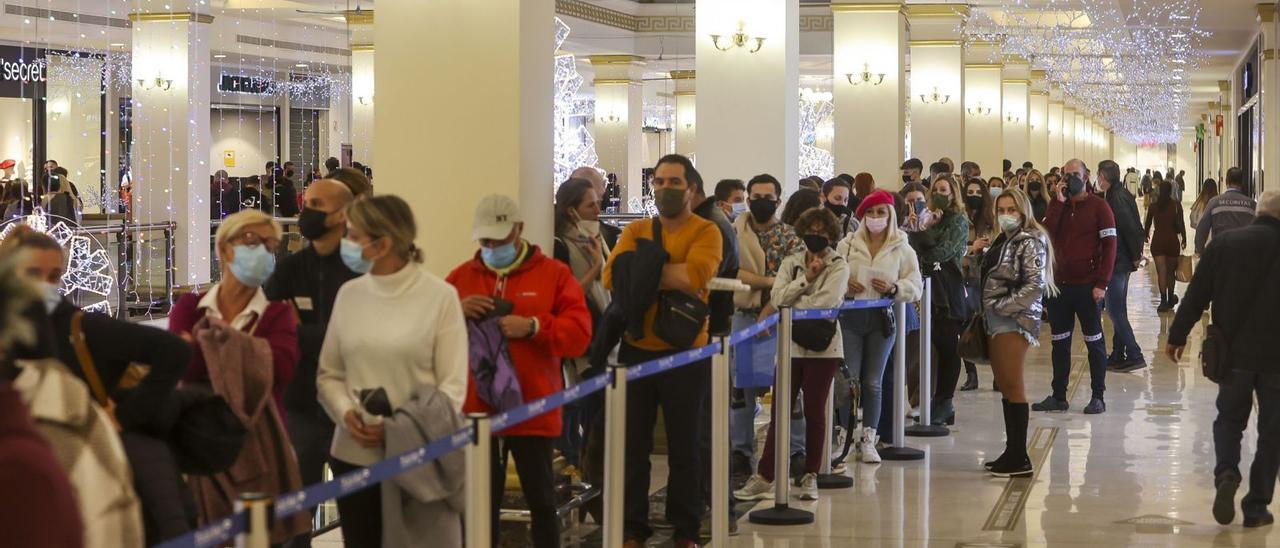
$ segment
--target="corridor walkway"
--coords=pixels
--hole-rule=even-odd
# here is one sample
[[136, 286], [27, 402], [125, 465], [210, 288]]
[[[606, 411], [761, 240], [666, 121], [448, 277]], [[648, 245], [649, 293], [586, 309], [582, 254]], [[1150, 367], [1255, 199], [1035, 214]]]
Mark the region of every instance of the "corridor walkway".
[[[1109, 373], [1106, 414], [1088, 417], [1079, 412], [1089, 399], [1087, 364], [1078, 332], [1071, 392], [1071, 410], [1065, 414], [1033, 413], [1029, 437], [1037, 473], [1033, 479], [1007, 480], [989, 478], [980, 463], [997, 455], [1004, 445], [998, 393], [991, 391], [991, 374], [980, 366], [981, 388], [956, 396], [958, 422], [948, 438], [908, 438], [908, 445], [926, 450], [925, 462], [850, 466], [855, 482], [853, 489], [823, 492], [820, 502], [792, 504], [817, 512], [815, 525], [800, 527], [760, 527], [743, 520], [733, 546], [880, 546], [884, 547], [1037, 546], [1279, 546], [1280, 534], [1273, 526], [1245, 533], [1238, 518], [1233, 526], [1218, 526], [1211, 517], [1213, 450], [1211, 431], [1217, 387], [1201, 377], [1191, 359], [1175, 365], [1161, 354], [1171, 313], [1157, 315], [1152, 270], [1135, 273], [1131, 283], [1130, 316], [1151, 367], [1135, 373]], [[1028, 397], [1035, 401], [1047, 394], [1051, 373], [1048, 343], [1030, 354], [1027, 377]], [[1193, 335], [1186, 356], [1198, 356], [1202, 328]], [[1250, 461], [1255, 432], [1251, 424], [1243, 457]]]

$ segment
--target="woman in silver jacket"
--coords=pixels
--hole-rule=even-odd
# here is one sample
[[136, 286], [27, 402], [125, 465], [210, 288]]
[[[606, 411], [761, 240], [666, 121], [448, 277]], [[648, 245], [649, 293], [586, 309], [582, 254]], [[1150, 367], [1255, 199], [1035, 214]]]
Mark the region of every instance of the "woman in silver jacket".
[[991, 474], [998, 477], [1031, 477], [1033, 470], [1026, 448], [1029, 409], [1024, 388], [1023, 370], [1026, 354], [1030, 346], [1038, 344], [1043, 309], [1041, 296], [1057, 294], [1052, 278], [1053, 266], [1052, 245], [1045, 229], [1036, 221], [1028, 196], [1020, 189], [1007, 189], [996, 200], [996, 212], [1000, 233], [982, 259], [982, 306], [989, 343], [989, 353], [998, 388], [1002, 391], [1006, 434], [1006, 449], [1000, 457], [984, 464]]

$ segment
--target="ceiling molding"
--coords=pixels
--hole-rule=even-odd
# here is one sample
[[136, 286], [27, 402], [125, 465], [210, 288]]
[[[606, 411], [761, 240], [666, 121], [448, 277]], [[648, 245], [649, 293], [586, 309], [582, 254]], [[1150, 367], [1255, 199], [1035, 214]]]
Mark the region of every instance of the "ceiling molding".
[[964, 18], [968, 16], [970, 12], [969, 6], [964, 4], [909, 4], [904, 7], [908, 18]]
[[902, 2], [893, 2], [891, 3], [848, 4], [831, 4], [830, 7], [833, 13], [905, 13]]
[[332, 47], [277, 40], [266, 38], [238, 34], [236, 37], [236, 42], [242, 44], [305, 52], [335, 55], [349, 57], [353, 48], [347, 49]]
[[[592, 4], [582, 0], [556, 0], [556, 14], [571, 17], [635, 33], [693, 33], [696, 29], [695, 17], [691, 15], [634, 15]], [[822, 14], [800, 14], [799, 19], [799, 31], [804, 32], [832, 32], [834, 28], [833, 16], [829, 13]]]
[[633, 55], [594, 55], [586, 57], [592, 66], [613, 65], [636, 65], [643, 66], [646, 60], [644, 57]]
[[40, 8], [15, 4], [4, 4], [4, 14], [36, 18], [44, 20], [52, 19], [58, 21], [108, 27], [113, 28], [128, 29], [132, 27], [131, 19], [114, 18], [97, 15], [78, 13]]
[[673, 70], [669, 72], [669, 77], [673, 80], [692, 80], [696, 79], [696, 70]]
[[950, 40], [911, 40], [907, 42], [908, 47], [958, 47], [962, 45], [961, 40], [955, 39]]
[[129, 20], [134, 23], [141, 22], [191, 22], [207, 24], [211, 24], [215, 18], [211, 15], [192, 12], [138, 12], [128, 14]]

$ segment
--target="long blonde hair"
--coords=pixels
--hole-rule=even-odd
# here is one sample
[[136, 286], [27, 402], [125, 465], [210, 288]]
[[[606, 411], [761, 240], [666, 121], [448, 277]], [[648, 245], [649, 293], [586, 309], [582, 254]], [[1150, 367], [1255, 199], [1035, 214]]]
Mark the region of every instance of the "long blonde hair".
[[1007, 188], [996, 198], [996, 204], [1001, 199], [1008, 197], [1014, 200], [1016, 207], [1022, 215], [1022, 224], [1020, 229], [1031, 233], [1046, 245], [1046, 261], [1044, 274], [1046, 295], [1052, 297], [1057, 295], [1059, 291], [1054, 280], [1054, 272], [1056, 261], [1052, 240], [1046, 228], [1036, 220], [1028, 196], [1023, 190], [1016, 188]]

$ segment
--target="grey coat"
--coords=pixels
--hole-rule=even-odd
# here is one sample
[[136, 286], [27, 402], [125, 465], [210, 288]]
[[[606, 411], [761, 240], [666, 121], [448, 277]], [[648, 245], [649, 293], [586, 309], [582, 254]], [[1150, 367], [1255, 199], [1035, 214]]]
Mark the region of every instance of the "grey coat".
[[[383, 548], [397, 548], [412, 546], [462, 546], [461, 518], [465, 505], [465, 451], [454, 451], [432, 462], [414, 468], [381, 485], [383, 533]], [[424, 385], [409, 402], [398, 409], [394, 415], [384, 421], [386, 455], [397, 455], [447, 437], [463, 427], [463, 420], [448, 397], [433, 386]], [[412, 458], [405, 455], [402, 460]]]
[[[1043, 307], [1042, 297], [1051, 281], [1051, 275], [1047, 273], [1048, 257], [1048, 243], [1047, 236], [1021, 229], [1011, 237], [1003, 232], [992, 245], [992, 249], [999, 249], [1000, 256], [994, 266], [983, 273], [983, 289], [982, 300], [983, 310], [996, 315], [1015, 319], [1023, 333], [1035, 339], [1039, 337]], [[1008, 240], [1002, 247], [998, 245], [1002, 239]]]

